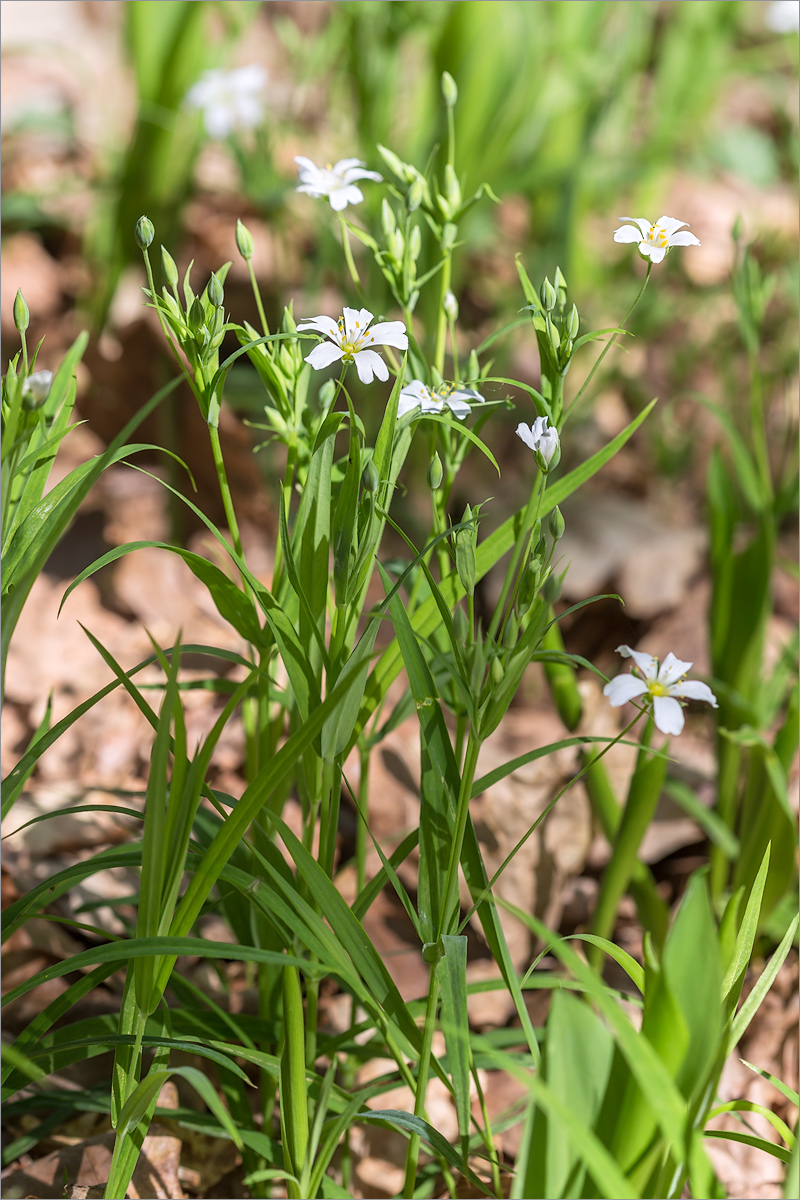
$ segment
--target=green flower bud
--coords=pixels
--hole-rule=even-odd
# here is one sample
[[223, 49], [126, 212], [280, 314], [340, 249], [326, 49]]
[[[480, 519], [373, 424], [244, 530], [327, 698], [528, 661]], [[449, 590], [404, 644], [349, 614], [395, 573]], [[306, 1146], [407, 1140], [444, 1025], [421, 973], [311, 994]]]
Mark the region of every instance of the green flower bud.
[[421, 231], [419, 226], [415, 225], [410, 232], [408, 243], [409, 249], [409, 255], [412, 261], [416, 262], [420, 254], [422, 241], [421, 238]]
[[291, 307], [285, 307], [283, 315], [282, 328], [283, 332], [294, 335], [297, 331], [297, 327], [293, 315]]
[[20, 332], [26, 331], [29, 325], [30, 316], [28, 307], [24, 299], [21, 289], [18, 289], [15, 298], [13, 306], [13, 318], [16, 329]]
[[556, 292], [557, 290], [557, 300], [559, 308], [563, 310], [566, 304], [567, 298], [567, 282], [560, 268], [557, 265], [554, 277]]
[[443, 299], [443, 307], [448, 320], [453, 322], [457, 320], [459, 315], [459, 307], [457, 299], [455, 295], [452, 291], [448, 290]]
[[574, 339], [578, 334], [580, 326], [580, 320], [578, 310], [574, 303], [567, 318], [567, 331], [569, 339]]
[[406, 196], [406, 206], [409, 213], [413, 213], [419, 209], [422, 203], [424, 197], [422, 181], [418, 178], [414, 178], [409, 187]]
[[403, 258], [405, 245], [403, 236], [400, 230], [396, 229], [387, 236], [387, 246], [389, 253], [396, 263], [400, 264]]
[[254, 245], [252, 236], [250, 232], [239, 218], [236, 226], [235, 237], [237, 248], [245, 261], [249, 261], [253, 254], [254, 250]]
[[565, 531], [565, 522], [562, 513], [557, 505], [552, 510], [549, 517], [549, 528], [552, 538], [556, 541], [560, 540], [563, 536]]
[[562, 577], [551, 572], [545, 581], [542, 589], [544, 598], [549, 605], [553, 605], [560, 598], [562, 583]]
[[557, 296], [554, 287], [546, 276], [540, 288], [540, 298], [542, 306], [547, 312], [551, 312], [556, 303]]
[[216, 274], [212, 272], [207, 288], [206, 293], [209, 301], [215, 308], [219, 308], [223, 304], [224, 298], [224, 290]]
[[538, 558], [543, 562], [547, 555], [547, 542], [544, 535], [540, 533], [533, 551], [533, 556]]
[[53, 380], [53, 373], [47, 369], [32, 374], [25, 379], [22, 389], [22, 397], [23, 407], [29, 411], [33, 411], [41, 407], [49, 396]]
[[458, 96], [458, 88], [453, 78], [448, 71], [443, 71], [441, 78], [441, 92], [445, 105], [449, 108], [453, 108], [457, 102]]
[[442, 245], [443, 249], [451, 249], [455, 242], [458, 230], [456, 225], [449, 222], [445, 224], [442, 233]]
[[187, 315], [187, 319], [190, 330], [193, 334], [197, 334], [204, 328], [205, 314], [203, 305], [199, 298], [195, 297]]
[[540, 582], [542, 559], [534, 556], [529, 560], [520, 582], [519, 593], [519, 601], [521, 609], [527, 610], [535, 598]]
[[142, 215], [137, 222], [135, 228], [135, 239], [138, 246], [143, 251], [149, 248], [153, 241], [155, 233], [154, 227], [152, 223], [146, 216]]
[[516, 615], [513, 610], [507, 619], [503, 633], [503, 644], [508, 650], [513, 650], [517, 643], [519, 630], [519, 623]]
[[362, 485], [366, 493], [374, 494], [378, 490], [379, 484], [379, 477], [378, 472], [373, 460], [371, 458], [366, 464], [362, 472]]
[[171, 288], [176, 289], [179, 282], [177, 267], [172, 257], [162, 244], [161, 251], [162, 271], [165, 279]]
[[493, 687], [499, 686], [502, 680], [504, 673], [503, 663], [499, 657], [494, 657], [491, 662], [490, 669], [490, 676]]
[[453, 167], [448, 163], [445, 167], [445, 193], [452, 209], [455, 211], [461, 207], [462, 195], [461, 187]]
[[443, 478], [443, 467], [438, 452], [435, 452], [428, 469], [427, 476], [428, 487], [433, 491], [438, 490], [441, 485]]
[[388, 202], [386, 198], [383, 198], [381, 208], [381, 224], [384, 235], [387, 239], [397, 228], [395, 215], [391, 206]]
[[456, 566], [460, 581], [466, 592], [470, 596], [474, 594], [476, 571], [477, 525], [474, 519], [471, 507], [467, 503], [461, 520], [467, 527], [460, 530], [455, 535], [455, 550]]

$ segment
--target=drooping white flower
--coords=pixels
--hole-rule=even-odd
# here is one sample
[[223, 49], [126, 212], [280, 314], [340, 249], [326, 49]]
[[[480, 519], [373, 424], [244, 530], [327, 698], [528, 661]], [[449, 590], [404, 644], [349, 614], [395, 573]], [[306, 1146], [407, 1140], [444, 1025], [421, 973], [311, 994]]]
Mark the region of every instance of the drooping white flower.
[[800, 3], [796, 0], [772, 0], [766, 6], [764, 17], [766, 26], [774, 32], [781, 34], [797, 32], [800, 27]]
[[546, 417], [538, 416], [531, 426], [521, 423], [517, 426], [516, 433], [520, 438], [535, 454], [540, 465], [547, 470], [560, 450], [560, 444], [558, 432], [555, 428], [550, 426]]
[[618, 707], [639, 696], [651, 699], [653, 706], [653, 718], [657, 728], [666, 734], [680, 734], [684, 725], [684, 715], [679, 699], [702, 700], [718, 708], [716, 698], [708, 685], [699, 681], [688, 681], [684, 678], [694, 664], [677, 659], [671, 652], [661, 661], [645, 652], [632, 650], [627, 644], [616, 647], [620, 656], [633, 658], [635, 665], [632, 673], [617, 675], [605, 685], [603, 692], [613, 707]]
[[190, 89], [185, 98], [185, 105], [202, 111], [206, 131], [211, 138], [222, 139], [237, 129], [254, 128], [262, 122], [264, 114], [262, 93], [268, 77], [268, 72], [263, 66], [254, 63], [231, 71], [213, 69], [205, 72]]
[[328, 164], [325, 168], [318, 167], [309, 159], [303, 156], [296, 156], [294, 161], [298, 164], [300, 181], [296, 190], [316, 198], [327, 197], [334, 211], [342, 211], [350, 204], [362, 203], [364, 197], [359, 187], [355, 186], [355, 180], [368, 179], [379, 182], [383, 179], [377, 172], [366, 170], [363, 162], [355, 158], [343, 159], [332, 165]]
[[669, 248], [676, 246], [701, 245], [694, 234], [683, 228], [688, 224], [663, 214], [654, 225], [642, 218], [617, 218], [624, 223], [622, 227], [614, 232], [614, 241], [621, 243], [639, 242], [638, 248], [642, 256], [650, 258], [654, 264], [663, 260]]
[[445, 408], [449, 408], [458, 419], [465, 419], [469, 414], [473, 404], [485, 402], [484, 396], [473, 389], [457, 386], [452, 383], [443, 383], [433, 390], [422, 381], [414, 379], [402, 388], [398, 402], [398, 419], [415, 409], [420, 408], [421, 415], [441, 413]]
[[38, 408], [49, 396], [53, 380], [53, 373], [47, 369], [32, 373], [26, 378], [22, 387], [22, 396], [27, 402], [30, 408]]
[[315, 370], [323, 369], [338, 360], [354, 361], [360, 381], [364, 383], [372, 382], [374, 375], [384, 381], [388, 379], [388, 367], [372, 347], [378, 345], [387, 345], [403, 350], [407, 349], [408, 340], [403, 321], [381, 322], [370, 329], [373, 314], [365, 309], [357, 310], [345, 307], [341, 318], [337, 321], [327, 316], [321, 316], [301, 322], [297, 326], [298, 331], [314, 330], [330, 340], [318, 344], [305, 359]]

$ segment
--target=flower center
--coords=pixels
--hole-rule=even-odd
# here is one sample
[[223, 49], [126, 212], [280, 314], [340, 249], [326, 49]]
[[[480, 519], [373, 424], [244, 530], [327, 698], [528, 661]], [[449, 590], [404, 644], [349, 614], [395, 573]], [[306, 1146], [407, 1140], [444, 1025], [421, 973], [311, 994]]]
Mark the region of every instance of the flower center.
[[669, 693], [667, 686], [657, 680], [647, 680], [648, 693], [654, 697], [667, 696]]
[[662, 248], [666, 248], [668, 244], [668, 240], [665, 231], [658, 225], [653, 225], [650, 229], [648, 240], [649, 244]]

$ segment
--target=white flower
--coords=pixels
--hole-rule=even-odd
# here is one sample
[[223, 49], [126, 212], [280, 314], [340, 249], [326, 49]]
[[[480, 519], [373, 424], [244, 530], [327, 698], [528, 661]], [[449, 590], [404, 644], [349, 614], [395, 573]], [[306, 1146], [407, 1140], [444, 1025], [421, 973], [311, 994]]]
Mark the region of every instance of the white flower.
[[41, 370], [30, 375], [25, 379], [22, 389], [22, 395], [29, 403], [32, 408], [38, 408], [48, 397], [53, 383], [53, 373], [48, 370]]
[[329, 164], [323, 168], [317, 167], [308, 157], [296, 156], [294, 161], [298, 164], [300, 182], [296, 189], [299, 192], [308, 194], [316, 198], [327, 197], [334, 211], [342, 211], [350, 204], [357, 204], [363, 201], [363, 193], [355, 184], [355, 180], [368, 179], [379, 182], [383, 179], [380, 174], [364, 169], [365, 164], [359, 160], [354, 158], [340, 160], [333, 167]]
[[236, 129], [257, 127], [265, 114], [261, 95], [268, 77], [266, 69], [258, 63], [229, 71], [213, 70], [206, 71], [186, 94], [185, 105], [202, 110], [206, 130], [211, 138], [223, 139]]
[[343, 317], [336, 321], [324, 315], [297, 324], [298, 331], [312, 330], [326, 336], [331, 341], [318, 344], [305, 359], [315, 370], [323, 369], [339, 359], [355, 363], [359, 379], [364, 383], [371, 383], [374, 375], [384, 381], [388, 379], [388, 369], [382, 359], [371, 347], [377, 345], [389, 345], [403, 350], [407, 349], [408, 341], [403, 322], [397, 321], [380, 323], [369, 329], [374, 314], [365, 309], [357, 310], [345, 307], [343, 311]]
[[684, 725], [684, 716], [681, 705], [675, 697], [705, 701], [718, 708], [716, 697], [707, 685], [699, 681], [686, 681], [685, 677], [693, 663], [679, 660], [670, 652], [660, 665], [658, 659], [645, 652], [635, 651], [625, 644], [616, 648], [621, 657], [634, 658], [635, 665], [633, 673], [619, 675], [609, 681], [602, 690], [613, 707], [618, 707], [639, 696], [652, 699], [654, 721], [658, 729], [665, 734], [680, 734]]
[[465, 419], [470, 413], [472, 404], [485, 402], [483, 396], [475, 390], [457, 386], [451, 383], [443, 383], [434, 389], [429, 388], [425, 383], [419, 380], [413, 380], [402, 388], [399, 398], [397, 415], [399, 419], [418, 407], [422, 415], [440, 413], [447, 407], [460, 419]]
[[772, 0], [766, 7], [764, 17], [767, 27], [778, 34], [797, 32], [800, 27], [800, 3], [796, 0]]
[[560, 451], [560, 444], [558, 432], [554, 427], [550, 427], [546, 417], [538, 416], [530, 427], [522, 422], [517, 427], [516, 431], [517, 435], [534, 453], [545, 470], [549, 467], [554, 457]]
[[657, 223], [653, 224], [642, 218], [618, 218], [619, 221], [626, 222], [622, 227], [614, 232], [614, 241], [621, 243], [639, 242], [638, 251], [645, 257], [650, 257], [654, 264], [662, 261], [670, 247], [678, 246], [701, 245], [695, 235], [683, 228], [687, 223], [665, 215], [660, 217]]

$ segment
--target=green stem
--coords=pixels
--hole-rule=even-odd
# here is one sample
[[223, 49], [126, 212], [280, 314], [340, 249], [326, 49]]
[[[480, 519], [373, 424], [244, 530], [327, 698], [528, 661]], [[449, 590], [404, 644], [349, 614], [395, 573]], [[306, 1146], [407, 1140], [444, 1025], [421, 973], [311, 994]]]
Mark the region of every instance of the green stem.
[[209, 434], [214, 462], [224, 509], [228, 526], [236, 553], [242, 556], [242, 547], [239, 529], [223, 459], [218, 427], [214, 425], [208, 425]]
[[491, 639], [495, 637], [514, 581], [525, 552], [526, 545], [536, 524], [544, 490], [544, 476], [539, 472], [525, 509], [511, 560], [507, 569], [499, 599], [489, 627], [487, 636]]
[[457, 899], [458, 874], [464, 837], [469, 815], [469, 807], [476, 768], [481, 744], [471, 729], [468, 738], [457, 804], [455, 825], [445, 886], [438, 938], [449, 932], [456, 933], [458, 924], [456, 903]]
[[253, 266], [252, 261], [248, 258], [247, 263], [250, 280], [256, 303], [262, 329], [264, 336], [269, 336], [270, 330], [266, 318]]
[[[284, 966], [283, 971], [283, 998], [284, 1040], [280, 1072], [281, 1100], [281, 1120], [284, 1138], [284, 1168], [299, 1178], [303, 1170], [308, 1144], [308, 1106], [305, 1076], [305, 1038], [303, 1001], [299, 973], [296, 967]], [[290, 1197], [295, 1185], [288, 1181]]]
[[352, 250], [350, 245], [348, 232], [343, 215], [339, 212], [338, 217], [340, 227], [342, 246], [351, 279], [358, 289], [360, 294], [364, 294], [359, 274], [353, 257]]
[[[617, 340], [619, 333], [614, 333], [601, 352], [565, 414], [562, 427], [575, 411], [582, 396], [608, 352]], [[650, 277], [653, 262], [649, 260], [645, 277], [638, 293], [620, 323], [620, 330], [624, 329], [627, 322], [642, 297]]]
[[761, 481], [764, 497], [771, 502], [773, 497], [773, 490], [766, 431], [763, 400], [762, 377], [759, 367], [757, 352], [749, 352], [748, 357], [750, 384], [751, 427], [754, 453]]
[[26, 334], [24, 330], [19, 330], [23, 360], [23, 372], [26, 379], [29, 371], [29, 362], [27, 344]]
[[451, 249], [446, 249], [444, 263], [441, 273], [441, 284], [434, 361], [434, 365], [439, 374], [443, 377], [448, 321], [444, 305], [445, 297], [450, 289], [451, 277], [452, 255]]
[[[430, 1071], [431, 1052], [439, 994], [437, 965], [433, 963], [430, 967], [428, 998], [417, 1074], [414, 1115], [420, 1118], [424, 1117], [427, 1087]], [[420, 1138], [417, 1133], [412, 1133], [409, 1141], [406, 1159], [404, 1187], [402, 1196], [413, 1198], [416, 1186], [416, 1175], [419, 1156]]]

